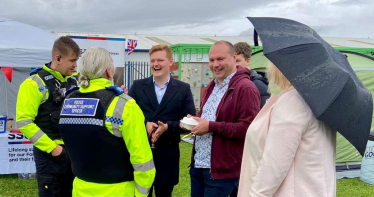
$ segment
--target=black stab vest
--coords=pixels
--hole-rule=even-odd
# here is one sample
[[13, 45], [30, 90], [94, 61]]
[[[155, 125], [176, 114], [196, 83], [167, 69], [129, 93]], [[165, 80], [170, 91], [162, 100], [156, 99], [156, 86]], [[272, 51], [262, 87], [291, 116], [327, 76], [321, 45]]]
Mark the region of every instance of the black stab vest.
[[105, 89], [87, 93], [82, 93], [77, 90], [69, 93], [62, 108], [63, 113], [68, 107], [68, 103], [70, 99], [84, 98], [95, 99], [99, 99], [94, 115], [89, 116], [83, 115], [74, 115], [61, 113], [59, 128], [67, 150], [72, 163], [72, 172], [80, 179], [88, 182], [101, 183], [117, 183], [134, 180], [133, 174], [134, 170], [130, 161], [130, 155], [122, 137], [118, 137], [114, 135], [105, 127], [106, 115], [107, 110], [111, 102], [116, 95], [115, 91]]
[[[53, 101], [53, 94], [59, 85], [61, 90], [65, 88], [65, 92], [72, 87], [76, 87], [77, 83], [75, 79], [69, 77], [66, 82], [62, 82], [57, 79], [50, 73], [42, 68], [36, 72], [44, 82], [49, 92], [49, 96], [47, 100], [39, 106], [37, 115], [35, 118], [34, 122], [47, 136], [53, 140], [58, 139], [62, 139], [58, 130], [58, 126], [59, 116], [63, 100], [56, 102]], [[32, 75], [36, 73], [31, 73]]]

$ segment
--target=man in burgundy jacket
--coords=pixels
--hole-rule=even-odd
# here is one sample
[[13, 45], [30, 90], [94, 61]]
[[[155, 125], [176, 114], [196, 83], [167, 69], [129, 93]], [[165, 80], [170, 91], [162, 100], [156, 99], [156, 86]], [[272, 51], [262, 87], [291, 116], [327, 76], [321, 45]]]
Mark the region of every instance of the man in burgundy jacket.
[[214, 197], [225, 196], [229, 196], [239, 179], [243, 148], [247, 129], [259, 111], [260, 109], [260, 95], [258, 90], [250, 79], [251, 73], [249, 69], [236, 66], [236, 54], [232, 44], [226, 41], [217, 41], [211, 48], [209, 54], [209, 68], [216, 77], [208, 86], [200, 105], [201, 110], [199, 114], [195, 119], [200, 123], [190, 131], [196, 136], [192, 156], [192, 163], [190, 171], [191, 181], [191, 196], [210, 196]]

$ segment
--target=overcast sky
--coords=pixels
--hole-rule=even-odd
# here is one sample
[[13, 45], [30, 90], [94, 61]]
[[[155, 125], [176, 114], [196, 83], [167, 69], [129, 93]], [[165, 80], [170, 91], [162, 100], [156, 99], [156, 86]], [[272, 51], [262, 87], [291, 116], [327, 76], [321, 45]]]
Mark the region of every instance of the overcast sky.
[[279, 17], [292, 19], [303, 23], [315, 29], [321, 36], [328, 37], [374, 38], [374, 0], [252, 0], [136, 0], [130, 1], [120, 0], [0, 0], [0, 17], [5, 17], [35, 26], [45, 30], [54, 31], [117, 33], [155, 34], [162, 35], [214, 35], [225, 36], [252, 35], [254, 26], [244, 17]]

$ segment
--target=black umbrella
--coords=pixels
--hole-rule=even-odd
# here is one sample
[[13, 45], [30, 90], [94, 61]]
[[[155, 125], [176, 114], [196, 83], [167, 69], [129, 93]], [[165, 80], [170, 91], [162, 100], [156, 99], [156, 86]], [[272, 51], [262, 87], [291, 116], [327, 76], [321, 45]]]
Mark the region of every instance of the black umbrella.
[[372, 96], [355, 74], [348, 61], [345, 55], [336, 50], [325, 41], [311, 28], [298, 22], [286, 19], [265, 17], [247, 17], [253, 25], [262, 42], [264, 54], [286, 77], [300, 94], [310, 107], [316, 118], [325, 122], [338, 131], [363, 155], [365, 151], [371, 125], [373, 110]]

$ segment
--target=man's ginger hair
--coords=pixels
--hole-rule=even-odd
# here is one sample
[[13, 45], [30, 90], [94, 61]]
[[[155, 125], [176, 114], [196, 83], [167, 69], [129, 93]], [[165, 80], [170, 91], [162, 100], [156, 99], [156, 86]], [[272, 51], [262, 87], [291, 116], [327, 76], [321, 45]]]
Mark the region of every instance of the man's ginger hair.
[[166, 56], [169, 60], [172, 59], [172, 52], [170, 48], [166, 45], [156, 45], [152, 47], [149, 52], [149, 55], [153, 55], [151, 54], [157, 51], [161, 51], [165, 50], [166, 54]]

